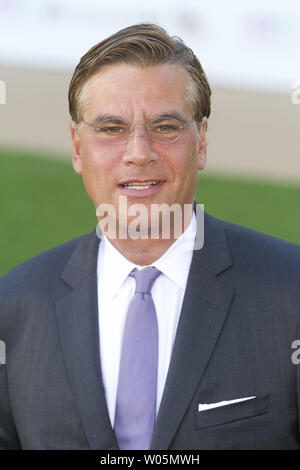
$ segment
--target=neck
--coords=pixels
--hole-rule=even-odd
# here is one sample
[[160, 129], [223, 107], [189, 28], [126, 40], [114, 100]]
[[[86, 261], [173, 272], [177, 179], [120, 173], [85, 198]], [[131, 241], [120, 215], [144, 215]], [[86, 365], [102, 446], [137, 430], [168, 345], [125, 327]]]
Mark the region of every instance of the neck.
[[192, 219], [192, 212], [182, 223], [180, 231], [174, 230], [174, 226], [172, 226], [171, 230], [167, 237], [163, 237], [161, 230], [159, 237], [155, 238], [148, 237], [134, 239], [129, 236], [126, 238], [112, 237], [106, 232], [106, 236], [112, 245], [127, 259], [133, 263], [142, 266], [148, 265], [159, 259], [182, 234], [190, 224]]
[[138, 265], [143, 266], [150, 265], [162, 256], [175, 241], [175, 239], [159, 240], [145, 240], [141, 239], [137, 240], [132, 240], [128, 239], [124, 240], [116, 239], [112, 239], [108, 238], [112, 245], [127, 259], [131, 262]]

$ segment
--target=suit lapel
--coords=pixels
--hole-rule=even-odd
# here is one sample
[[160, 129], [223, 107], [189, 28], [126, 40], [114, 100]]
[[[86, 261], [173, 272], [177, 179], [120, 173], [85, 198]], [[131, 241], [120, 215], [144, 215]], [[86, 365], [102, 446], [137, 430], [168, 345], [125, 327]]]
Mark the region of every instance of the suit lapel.
[[98, 241], [95, 232], [81, 239], [62, 275], [63, 280], [72, 288], [68, 294], [58, 302], [56, 306], [59, 331], [68, 375], [83, 426], [90, 445], [92, 449], [117, 449], [117, 445], [110, 421], [107, 409], [101, 373], [99, 345], [98, 321], [97, 282], [97, 259]]
[[203, 250], [194, 251], [184, 299], [163, 396], [156, 422], [151, 449], [167, 449], [171, 442], [189, 405], [215, 347], [218, 338], [220, 334], [233, 297], [233, 290], [231, 286], [224, 282], [219, 274], [229, 268], [232, 264], [223, 230], [218, 225], [218, 221], [209, 216], [205, 216], [205, 238]]
[[[233, 289], [222, 278], [221, 273], [232, 265], [223, 229], [218, 221], [205, 215], [205, 243], [202, 249], [194, 252], [168, 374], [152, 440], [152, 449], [165, 449], [169, 447], [199, 383], [220, 334], [233, 297]], [[118, 445], [109, 419], [101, 373], [98, 324], [97, 280], [97, 264], [98, 240], [94, 232], [82, 238], [65, 268], [61, 278], [71, 287], [69, 293], [56, 304], [58, 325], [68, 376], [86, 435], [92, 449], [117, 449]]]

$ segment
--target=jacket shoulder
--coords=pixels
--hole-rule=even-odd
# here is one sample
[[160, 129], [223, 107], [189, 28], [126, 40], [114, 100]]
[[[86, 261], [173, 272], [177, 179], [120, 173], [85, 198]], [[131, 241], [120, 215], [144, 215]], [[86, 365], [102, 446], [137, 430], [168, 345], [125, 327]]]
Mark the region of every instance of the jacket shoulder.
[[60, 245], [56, 246], [29, 259], [15, 267], [2, 277], [0, 279], [0, 295], [7, 292], [12, 289], [18, 289], [24, 286], [29, 285], [34, 281], [35, 285], [42, 283], [43, 279], [47, 278], [49, 279], [53, 273], [53, 275], [62, 272], [67, 262], [71, 257], [79, 243], [84, 242], [94, 236], [95, 236], [95, 231], [75, 238]]
[[209, 227], [209, 232], [216, 230], [222, 231], [225, 235], [232, 258], [235, 263], [248, 263], [252, 265], [256, 265], [261, 263], [266, 264], [270, 267], [273, 265], [281, 269], [290, 271], [294, 268], [300, 275], [300, 245], [286, 241], [282, 239], [242, 226], [215, 218], [208, 214], [205, 221]]

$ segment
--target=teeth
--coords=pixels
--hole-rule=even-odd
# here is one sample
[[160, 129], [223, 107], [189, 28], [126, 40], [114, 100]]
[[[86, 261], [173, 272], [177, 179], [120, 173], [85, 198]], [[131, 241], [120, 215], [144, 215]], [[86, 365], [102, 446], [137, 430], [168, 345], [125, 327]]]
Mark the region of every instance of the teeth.
[[124, 184], [123, 187], [133, 189], [147, 189], [154, 185], [158, 184], [160, 182], [154, 181], [152, 182], [148, 182], [140, 183], [136, 182], [132, 183]]

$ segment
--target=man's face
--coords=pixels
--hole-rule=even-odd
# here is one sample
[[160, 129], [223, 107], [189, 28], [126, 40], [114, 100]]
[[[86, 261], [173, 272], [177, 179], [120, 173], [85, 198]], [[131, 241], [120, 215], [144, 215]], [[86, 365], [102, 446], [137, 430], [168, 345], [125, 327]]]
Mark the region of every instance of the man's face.
[[[171, 204], [178, 203], [182, 206], [188, 203], [192, 204], [196, 188], [198, 171], [204, 169], [206, 162], [206, 121], [199, 132], [194, 121], [183, 129], [178, 141], [167, 144], [161, 144], [151, 141], [144, 126], [136, 126], [127, 144], [111, 145], [101, 142], [97, 133], [84, 123], [77, 133], [71, 126], [73, 149], [73, 166], [76, 172], [82, 175], [85, 187], [96, 208], [103, 203], [112, 204], [118, 213], [120, 196], [127, 196], [127, 206], [137, 203], [145, 205], [150, 214], [151, 204]], [[186, 96], [189, 83], [189, 76], [183, 68], [169, 64], [141, 68], [125, 64], [116, 64], [111, 66], [105, 66], [87, 82], [87, 104], [83, 117], [84, 121], [96, 125], [99, 115], [109, 117], [120, 118], [132, 125], [136, 123], [146, 123], [160, 116], [167, 115], [181, 118], [183, 123], [190, 121], [194, 117]], [[124, 187], [124, 183], [159, 182], [146, 189], [137, 189]]]

